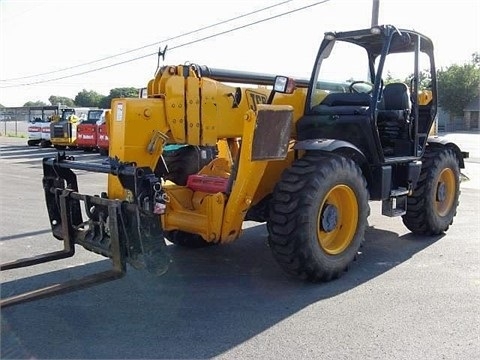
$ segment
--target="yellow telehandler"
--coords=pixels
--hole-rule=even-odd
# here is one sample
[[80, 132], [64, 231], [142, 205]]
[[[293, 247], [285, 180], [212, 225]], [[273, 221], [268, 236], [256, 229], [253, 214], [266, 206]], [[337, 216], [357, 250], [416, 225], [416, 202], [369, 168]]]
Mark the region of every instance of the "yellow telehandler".
[[[2, 307], [81, 288], [124, 276], [127, 264], [158, 274], [164, 273], [172, 260], [165, 253], [165, 238], [176, 245], [192, 247], [229, 243], [241, 237], [244, 220], [266, 222], [269, 245], [274, 257], [287, 274], [311, 282], [328, 281], [340, 277], [355, 258], [364, 239], [370, 201], [382, 201], [382, 215], [401, 216], [406, 227], [416, 234], [436, 235], [446, 231], [453, 222], [459, 201], [460, 171], [468, 154], [452, 142], [430, 135], [437, 111], [437, 91], [433, 44], [429, 38], [415, 31], [384, 25], [361, 30], [325, 33], [309, 79], [296, 79], [284, 76], [209, 68], [193, 64], [161, 67], [147, 85], [147, 98], [120, 98], [112, 100], [109, 127], [109, 159], [103, 164], [80, 162], [60, 152], [53, 158], [43, 158], [43, 184], [50, 223], [54, 237], [64, 242], [64, 251], [3, 265], [2, 270], [73, 256], [76, 244], [112, 259], [113, 270], [2, 300]], [[98, 196], [78, 193], [76, 169], [108, 174], [108, 189]], [[392, 57], [409, 54], [410, 79], [406, 82], [386, 82], [386, 70]], [[431, 82], [424, 90], [420, 82], [420, 65], [426, 59]], [[177, 149], [165, 153], [164, 148], [181, 144]]]

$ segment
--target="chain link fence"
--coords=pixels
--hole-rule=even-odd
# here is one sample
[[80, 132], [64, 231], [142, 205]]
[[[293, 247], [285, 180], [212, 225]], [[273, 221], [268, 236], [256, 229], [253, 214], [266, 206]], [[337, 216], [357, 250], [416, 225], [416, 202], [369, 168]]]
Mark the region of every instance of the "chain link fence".
[[0, 122], [0, 135], [3, 136], [28, 137], [27, 136], [29, 122], [27, 121], [9, 120], [9, 121], [4, 120]]
[[41, 118], [52, 114], [63, 106], [45, 106], [41, 107], [10, 107], [0, 108], [0, 135], [4, 136], [27, 137], [29, 122], [35, 118]]

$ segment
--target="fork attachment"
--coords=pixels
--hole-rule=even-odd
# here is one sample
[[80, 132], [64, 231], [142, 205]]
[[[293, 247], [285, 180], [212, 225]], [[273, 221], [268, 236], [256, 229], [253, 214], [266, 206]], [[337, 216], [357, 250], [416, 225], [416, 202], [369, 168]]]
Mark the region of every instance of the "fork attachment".
[[[169, 260], [165, 252], [165, 243], [159, 215], [154, 213], [155, 206], [161, 196], [161, 189], [157, 176], [148, 168], [141, 168], [131, 164], [122, 163], [115, 159], [109, 159], [109, 164], [105, 165], [75, 162], [73, 158], [59, 153], [56, 158], [43, 158], [43, 184], [47, 208], [53, 235], [63, 242], [63, 250], [47, 253], [33, 257], [18, 260], [0, 265], [0, 271], [30, 266], [73, 256], [75, 252], [75, 244], [81, 245], [88, 250], [112, 259], [113, 268], [109, 270], [9, 297], [0, 301], [1, 308], [73, 291], [121, 278], [125, 275], [127, 262], [137, 269], [145, 268], [150, 272], [160, 275], [167, 271]], [[131, 202], [106, 198], [106, 196], [92, 196], [79, 193], [76, 176], [72, 169], [92, 171], [117, 175], [122, 184], [133, 196]]]

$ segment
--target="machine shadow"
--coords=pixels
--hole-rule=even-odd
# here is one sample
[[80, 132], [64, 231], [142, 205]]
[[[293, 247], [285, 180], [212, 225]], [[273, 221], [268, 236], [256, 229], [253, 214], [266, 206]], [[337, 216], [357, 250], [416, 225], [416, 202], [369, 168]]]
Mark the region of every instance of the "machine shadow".
[[51, 228], [47, 228], [47, 229], [38, 230], [34, 231], [26, 232], [13, 235], [4, 236], [0, 236], [0, 241], [12, 240], [24, 238], [26, 237], [39, 235], [44, 234], [51, 233]]
[[[221, 354], [253, 337], [312, 304], [341, 294], [357, 287], [403, 263], [441, 238], [424, 238], [409, 234], [402, 236], [390, 231], [368, 228], [361, 256], [340, 279], [325, 284], [309, 284], [287, 277], [274, 261], [267, 243], [267, 233], [264, 224], [245, 229], [241, 239], [231, 244], [194, 250], [171, 245], [167, 247], [172, 259], [169, 271], [161, 277], [156, 277], [143, 271], [129, 270], [123, 279], [68, 294], [6, 308], [2, 312], [2, 359], [6, 359], [15, 347], [14, 357], [75, 359], [82, 358], [185, 358], [210, 358]], [[111, 264], [104, 260], [78, 267], [65, 269], [2, 284], [2, 297], [71, 277], [77, 277], [101, 270]]]
[[[45, 157], [54, 157], [58, 152], [58, 150], [52, 147], [44, 148], [37, 147], [19, 146], [2, 146], [2, 156], [9, 159], [10, 161], [21, 160], [21, 164], [34, 164], [38, 162], [41, 166], [42, 160]], [[94, 160], [98, 158], [99, 161], [101, 158], [98, 152], [84, 152], [83, 150], [75, 149], [68, 149], [59, 151], [61, 152], [65, 151], [67, 155], [80, 157], [84, 160]]]

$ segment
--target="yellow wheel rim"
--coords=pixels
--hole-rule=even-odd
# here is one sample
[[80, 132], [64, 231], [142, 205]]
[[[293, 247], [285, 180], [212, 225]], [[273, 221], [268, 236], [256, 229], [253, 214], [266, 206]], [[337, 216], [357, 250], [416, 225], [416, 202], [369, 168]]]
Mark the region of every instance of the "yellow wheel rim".
[[438, 215], [443, 216], [447, 215], [451, 209], [453, 205], [456, 191], [456, 186], [455, 175], [452, 169], [448, 168], [443, 170], [440, 174], [438, 182], [437, 182], [435, 198], [435, 205]]
[[317, 238], [322, 249], [327, 253], [331, 255], [336, 255], [342, 253], [350, 244], [356, 231], [358, 222], [358, 203], [354, 191], [349, 187], [345, 185], [337, 185], [329, 191], [319, 209], [317, 220]]

